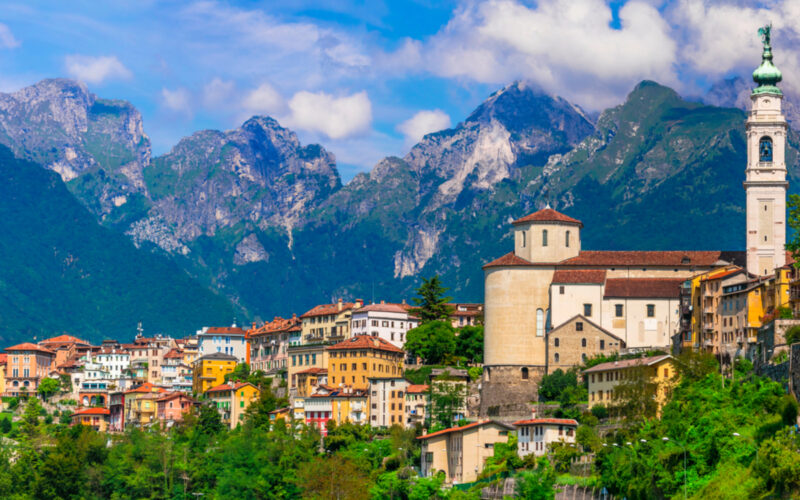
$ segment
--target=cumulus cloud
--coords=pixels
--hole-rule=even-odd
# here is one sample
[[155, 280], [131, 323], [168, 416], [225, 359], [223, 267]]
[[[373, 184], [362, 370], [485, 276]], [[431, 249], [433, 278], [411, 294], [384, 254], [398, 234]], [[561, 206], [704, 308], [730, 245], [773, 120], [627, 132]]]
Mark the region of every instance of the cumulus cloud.
[[122, 64], [116, 56], [100, 56], [96, 57], [83, 55], [68, 55], [65, 59], [67, 73], [71, 76], [86, 83], [93, 84], [99, 84], [112, 79], [126, 79], [132, 76], [131, 72]]
[[434, 110], [425, 110], [417, 112], [414, 116], [398, 125], [397, 129], [405, 136], [407, 144], [413, 144], [418, 142], [427, 134], [451, 127], [451, 120], [448, 114], [438, 108]]
[[15, 37], [8, 26], [4, 24], [0, 23], [0, 48], [12, 49], [20, 46], [21, 44]]
[[229, 102], [233, 95], [235, 90], [235, 83], [230, 80], [224, 80], [218, 77], [213, 79], [204, 86], [202, 96], [203, 104], [206, 108], [213, 109], [229, 105]]
[[268, 83], [262, 83], [261, 85], [247, 93], [242, 100], [242, 107], [247, 114], [251, 115], [258, 114], [275, 115], [284, 111], [286, 107], [285, 99]]
[[193, 111], [191, 95], [187, 89], [183, 88], [179, 88], [172, 90], [163, 87], [161, 93], [162, 102], [165, 108], [171, 111], [188, 115], [192, 115]]
[[297, 93], [289, 100], [288, 105], [290, 114], [285, 121], [289, 126], [326, 135], [332, 139], [339, 139], [363, 133], [369, 129], [372, 118], [372, 107], [367, 93], [363, 91], [347, 96], [338, 97], [322, 92], [313, 93], [308, 91], [302, 91]]

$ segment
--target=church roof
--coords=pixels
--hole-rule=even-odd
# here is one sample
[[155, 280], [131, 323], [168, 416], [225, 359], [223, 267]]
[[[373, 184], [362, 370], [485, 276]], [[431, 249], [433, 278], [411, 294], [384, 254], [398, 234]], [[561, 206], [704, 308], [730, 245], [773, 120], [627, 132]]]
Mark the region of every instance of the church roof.
[[522, 258], [517, 256], [514, 252], [509, 252], [509, 253], [495, 260], [488, 263], [483, 266], [484, 269], [491, 267], [521, 266], [529, 266], [534, 264]]
[[514, 225], [531, 222], [558, 222], [578, 225], [578, 226], [583, 227], [582, 222], [578, 220], [563, 214], [551, 208], [548, 207], [526, 216], [513, 221]]
[[662, 278], [620, 278], [618, 279], [608, 279], [606, 282], [604, 298], [678, 298], [680, 294], [680, 286], [686, 279]]
[[723, 253], [719, 251], [581, 251], [578, 256], [562, 261], [557, 265], [562, 266], [652, 266], [691, 267], [698, 266], [709, 267], [715, 265]]
[[555, 271], [552, 281], [552, 283], [559, 284], [601, 284], [605, 282], [606, 270], [602, 269], [560, 269]]

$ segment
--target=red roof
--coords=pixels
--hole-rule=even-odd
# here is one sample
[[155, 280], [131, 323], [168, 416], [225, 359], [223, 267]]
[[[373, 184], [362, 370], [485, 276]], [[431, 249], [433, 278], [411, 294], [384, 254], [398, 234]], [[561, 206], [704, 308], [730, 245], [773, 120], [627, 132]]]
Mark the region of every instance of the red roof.
[[356, 349], [374, 349], [395, 352], [404, 352], [383, 338], [364, 335], [358, 335], [346, 340], [326, 348], [326, 349], [331, 350]]
[[7, 354], [5, 353], [0, 353], [0, 364], [6, 364], [7, 362]]
[[291, 318], [285, 319], [280, 317], [276, 317], [270, 322], [265, 324], [260, 327], [252, 329], [248, 331], [249, 336], [255, 336], [278, 333], [290, 331], [300, 327], [301, 323], [300, 318], [294, 316]]
[[211, 388], [205, 392], [218, 392], [231, 391], [231, 390], [235, 391], [245, 386], [249, 386], [256, 387], [251, 384], [247, 382], [238, 382], [232, 385], [229, 383], [222, 384]]
[[217, 334], [240, 335], [245, 335], [246, 331], [239, 327], [207, 327], [205, 334]]
[[601, 284], [605, 282], [606, 270], [597, 270], [593, 269], [583, 270], [565, 270], [559, 269], [554, 272], [552, 283], [586, 284]]
[[183, 357], [183, 353], [177, 349], [174, 348], [164, 355], [164, 359], [182, 359]]
[[513, 221], [514, 225], [530, 222], [558, 222], [578, 225], [582, 227], [582, 223], [578, 220], [563, 214], [551, 208], [548, 207], [531, 214]]
[[484, 269], [491, 267], [523, 266], [530, 266], [534, 264], [522, 258], [517, 256], [514, 252], [511, 252], [495, 260], [488, 263], [483, 266]]
[[620, 278], [618, 279], [607, 279], [605, 287], [604, 298], [678, 298], [680, 295], [680, 285], [685, 282], [685, 279], [660, 278]]
[[185, 392], [176, 391], [174, 392], [168, 393], [164, 395], [159, 397], [156, 401], [167, 401], [182, 397], [184, 397], [192, 402], [196, 401]]
[[62, 344], [77, 343], [89, 345], [89, 342], [83, 340], [66, 334], [42, 340], [38, 344], [48, 344], [52, 343], [57, 344]]
[[661, 355], [659, 356], [655, 356], [629, 359], [609, 362], [596, 365], [583, 371], [583, 373], [590, 373], [631, 367], [636, 366], [650, 366], [666, 359], [670, 359], [673, 357], [669, 355]]
[[425, 384], [411, 384], [406, 387], [406, 393], [424, 393], [428, 391], [429, 387], [429, 385]]
[[75, 411], [71, 416], [84, 415], [109, 415], [111, 411], [105, 408], [100, 408], [94, 407], [92, 408], [88, 408]]
[[136, 393], [154, 393], [154, 392], [158, 393], [165, 392], [165, 389], [158, 387], [151, 383], [147, 382], [133, 389], [126, 391], [125, 394]]
[[513, 423], [513, 425], [517, 426], [528, 425], [547, 424], [560, 425], [566, 425], [577, 426], [578, 422], [573, 419], [544, 418], [540, 418], [538, 419], [521, 420]]
[[728, 277], [744, 272], [744, 269], [738, 268], [737, 269], [733, 269], [722, 272], [717, 274], [713, 274], [709, 276], [702, 278], [701, 281], [707, 281], [720, 279]]
[[367, 311], [401, 313], [408, 313], [411, 306], [401, 304], [387, 303], [380, 303], [376, 304], [371, 304], [358, 309], [358, 313]]
[[[301, 318], [337, 314], [340, 312], [351, 309], [356, 305], [349, 302], [344, 302], [340, 303], [338, 302], [331, 304], [324, 304], [318, 305], [300, 316]], [[338, 308], [341, 304], [341, 310]]]
[[490, 424], [494, 424], [508, 429], [509, 430], [513, 430], [513, 427], [497, 421], [491, 420], [485, 420], [472, 423], [464, 426], [458, 427], [453, 427], [417, 437], [417, 439], [426, 439], [437, 436], [457, 431], [461, 431], [485, 425]]
[[328, 370], [324, 368], [314, 367], [310, 367], [312, 368], [305, 369], [297, 372], [297, 374], [327, 374]]
[[581, 251], [578, 256], [560, 262], [558, 266], [576, 266], [580, 265], [597, 266], [659, 266], [678, 267], [711, 266], [721, 259], [723, 253], [719, 251]]
[[29, 342], [25, 342], [5, 349], [7, 351], [35, 351], [42, 352], [50, 354], [55, 354], [53, 351], [40, 346]]

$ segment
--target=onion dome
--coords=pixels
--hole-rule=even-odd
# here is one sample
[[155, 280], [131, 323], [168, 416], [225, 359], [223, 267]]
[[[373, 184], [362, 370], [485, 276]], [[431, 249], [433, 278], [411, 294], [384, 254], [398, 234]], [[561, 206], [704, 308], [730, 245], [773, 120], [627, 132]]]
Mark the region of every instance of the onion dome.
[[753, 94], [770, 93], [782, 94], [781, 90], [775, 85], [782, 80], [782, 75], [779, 69], [772, 62], [773, 57], [770, 42], [770, 35], [771, 27], [767, 26], [758, 30], [762, 38], [763, 48], [761, 65], [753, 72], [753, 81], [759, 85], [753, 90]]

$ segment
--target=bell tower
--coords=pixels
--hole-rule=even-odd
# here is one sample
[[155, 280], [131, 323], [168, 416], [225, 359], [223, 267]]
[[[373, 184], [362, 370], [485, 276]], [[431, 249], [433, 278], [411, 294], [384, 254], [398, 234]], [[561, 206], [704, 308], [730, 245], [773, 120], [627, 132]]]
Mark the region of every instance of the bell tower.
[[773, 63], [770, 41], [771, 25], [759, 29], [763, 44], [762, 63], [752, 74], [757, 87], [751, 92], [751, 107], [746, 122], [747, 154], [746, 180], [743, 185], [746, 191], [747, 261], [747, 271], [758, 276], [771, 275], [776, 268], [785, 265], [786, 219], [786, 195], [788, 184], [786, 179], [785, 146], [788, 125], [781, 109], [783, 94], [776, 84], [782, 80], [782, 74]]

